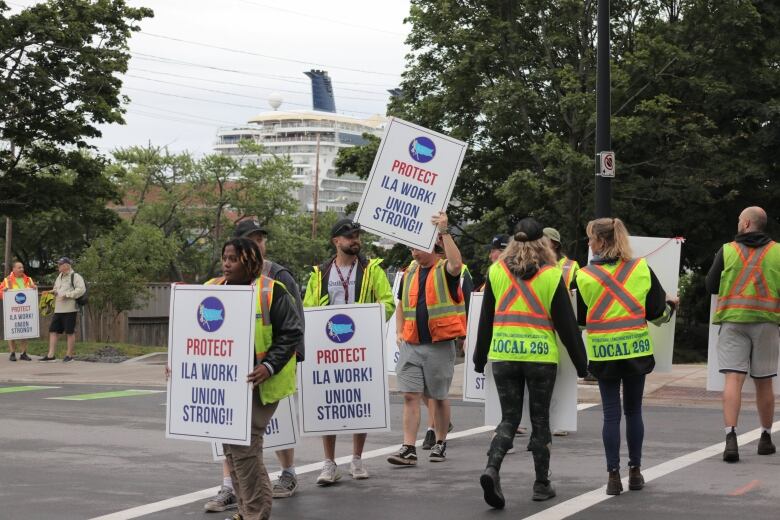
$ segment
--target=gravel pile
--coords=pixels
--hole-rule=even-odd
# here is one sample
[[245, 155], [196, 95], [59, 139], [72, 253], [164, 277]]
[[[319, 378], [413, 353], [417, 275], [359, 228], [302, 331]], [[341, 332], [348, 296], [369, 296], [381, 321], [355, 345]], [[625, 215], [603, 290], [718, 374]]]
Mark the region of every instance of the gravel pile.
[[75, 359], [81, 361], [107, 363], [119, 363], [125, 361], [130, 358], [124, 355], [117, 349], [109, 345], [101, 347], [93, 353], [89, 354], [75, 356]]

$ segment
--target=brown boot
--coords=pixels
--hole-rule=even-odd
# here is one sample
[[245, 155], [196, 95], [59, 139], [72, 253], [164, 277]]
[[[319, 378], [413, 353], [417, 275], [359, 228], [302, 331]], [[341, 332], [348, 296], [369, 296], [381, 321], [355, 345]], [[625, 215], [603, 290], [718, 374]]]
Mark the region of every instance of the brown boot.
[[628, 484], [629, 490], [639, 490], [643, 489], [645, 482], [640, 470], [640, 467], [629, 467], [629, 479]]
[[606, 491], [606, 495], [619, 495], [623, 490], [623, 488], [620, 475], [619, 470], [609, 471], [609, 476]]

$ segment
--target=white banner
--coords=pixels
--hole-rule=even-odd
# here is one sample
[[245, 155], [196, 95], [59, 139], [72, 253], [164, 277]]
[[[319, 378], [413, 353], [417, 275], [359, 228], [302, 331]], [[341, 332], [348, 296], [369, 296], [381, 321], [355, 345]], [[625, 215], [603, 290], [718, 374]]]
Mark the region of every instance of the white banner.
[[[299, 441], [299, 432], [296, 407], [292, 395], [279, 401], [277, 408], [265, 431], [263, 438], [263, 451], [276, 451], [295, 448]], [[213, 442], [212, 445], [212, 455], [215, 461], [225, 460], [222, 443]]]
[[471, 295], [470, 306], [468, 315], [467, 330], [464, 347], [465, 353], [463, 387], [463, 401], [470, 402], [484, 402], [486, 398], [485, 381], [485, 375], [474, 372], [473, 356], [476, 345], [477, 333], [480, 315], [484, 296], [484, 292], [473, 292]]
[[39, 321], [38, 293], [37, 289], [26, 289], [22, 290], [10, 290], [4, 293], [3, 298], [4, 330], [4, 340], [19, 340], [40, 337]]
[[418, 249], [432, 252], [437, 236], [436, 228], [430, 221], [431, 217], [447, 208], [467, 147], [466, 143], [397, 118], [390, 118], [373, 164], [355, 219], [365, 230]]
[[175, 284], [171, 286], [168, 361], [171, 373], [168, 383], [166, 430], [166, 438], [250, 445], [252, 403], [252, 389], [245, 379], [254, 367], [254, 346], [256, 293], [254, 286], [212, 286]]
[[[725, 383], [725, 375], [719, 372], [719, 366], [717, 352], [718, 337], [721, 325], [712, 323], [717, 304], [717, 295], [712, 295], [710, 309], [710, 321], [708, 341], [708, 354], [707, 375], [706, 390], [711, 391], [723, 391]], [[743, 387], [743, 393], [755, 393], [755, 387], [751, 382], [747, 382]], [[774, 384], [773, 389], [775, 394], [780, 395], [780, 384]], [[780, 358], [778, 361], [778, 373], [780, 373]], [[778, 334], [780, 334], [780, 328], [778, 328]]]
[[389, 400], [386, 357], [384, 343], [384, 304], [362, 304], [358, 305], [339, 305], [305, 308], [306, 333], [305, 338], [307, 352], [306, 360], [299, 365], [299, 391], [298, 396], [302, 436], [311, 436], [344, 433], [359, 433], [373, 431], [390, 431]]
[[[680, 256], [683, 238], [662, 238], [630, 236], [629, 240], [634, 258], [645, 258], [650, 267], [656, 275], [663, 288], [669, 296], [678, 296]], [[671, 321], [658, 327], [652, 324], [648, 325], [653, 347], [656, 365], [654, 371], [659, 372], [671, 372], [672, 368], [676, 313]], [[583, 337], [587, 346], [587, 333], [583, 331]], [[589, 250], [589, 261], [593, 252]]]
[[399, 310], [400, 303], [397, 297], [403, 275], [403, 271], [398, 271], [395, 276], [392, 288], [392, 293], [396, 303], [396, 308], [392, 316], [386, 323], [385, 343], [386, 349], [386, 358], [387, 374], [396, 375], [396, 367], [400, 354], [399, 348], [397, 342], [397, 332], [396, 321]]

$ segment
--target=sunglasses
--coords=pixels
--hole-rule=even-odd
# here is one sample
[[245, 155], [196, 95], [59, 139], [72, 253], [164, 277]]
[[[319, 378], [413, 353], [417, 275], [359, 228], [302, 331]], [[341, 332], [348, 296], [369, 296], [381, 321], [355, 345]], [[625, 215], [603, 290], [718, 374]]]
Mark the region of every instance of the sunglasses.
[[334, 235], [335, 236], [340, 236], [349, 235], [361, 231], [361, 227], [359, 223], [348, 223], [339, 227]]

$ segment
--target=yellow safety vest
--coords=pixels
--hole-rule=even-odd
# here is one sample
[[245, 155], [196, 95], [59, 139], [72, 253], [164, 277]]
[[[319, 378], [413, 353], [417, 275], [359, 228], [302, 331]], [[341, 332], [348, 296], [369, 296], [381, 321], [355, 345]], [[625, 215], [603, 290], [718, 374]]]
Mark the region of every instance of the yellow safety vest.
[[[270, 309], [272, 304], [274, 284], [278, 284], [284, 288], [284, 284], [262, 275], [253, 283], [258, 287], [256, 308], [255, 347], [256, 362], [261, 363], [272, 343], [273, 331], [270, 316]], [[294, 393], [296, 389], [296, 359], [294, 354], [281, 371], [277, 372], [258, 386], [262, 403], [267, 404], [276, 402]], [[226, 281], [223, 277], [208, 280], [204, 285], [224, 285]]]
[[487, 358], [494, 361], [516, 361], [558, 364], [559, 357], [556, 335], [553, 327], [550, 310], [553, 298], [562, 276], [561, 270], [552, 266], [542, 267], [530, 280], [518, 280], [509, 270], [503, 259], [489, 267], [488, 275], [496, 302], [491, 345]]
[[764, 322], [780, 324], [780, 250], [780, 246], [775, 241], [758, 248], [753, 248], [734, 242], [723, 246], [724, 266], [720, 282], [717, 308], [713, 319], [713, 323], [732, 322], [751, 323]]
[[580, 267], [577, 261], [564, 256], [558, 262], [558, 266], [562, 269], [563, 277], [564, 282], [567, 290], [569, 290], [572, 282], [575, 278], [576, 274]]
[[650, 268], [644, 259], [634, 259], [627, 262], [621, 260], [613, 264], [596, 265], [591, 264], [579, 270], [576, 277], [577, 285], [583, 300], [588, 308], [586, 319], [587, 341], [587, 349], [589, 360], [593, 362], [604, 362], [653, 355], [653, 347], [646, 320], [645, 300], [651, 286]]

